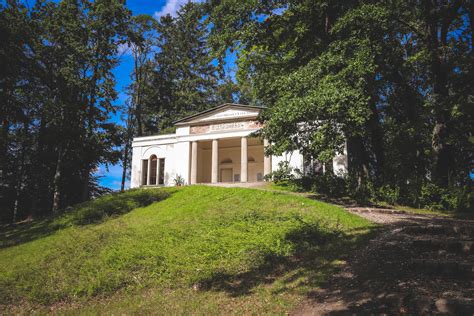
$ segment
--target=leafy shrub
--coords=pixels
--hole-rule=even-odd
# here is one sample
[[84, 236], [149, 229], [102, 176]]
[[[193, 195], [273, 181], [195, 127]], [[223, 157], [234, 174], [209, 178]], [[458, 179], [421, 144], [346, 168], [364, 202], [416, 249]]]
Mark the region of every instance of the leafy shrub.
[[474, 195], [473, 190], [467, 186], [460, 188], [443, 188], [431, 183], [426, 183], [421, 188], [419, 203], [423, 207], [431, 209], [459, 211], [472, 211]]
[[456, 196], [456, 200], [457, 204], [455, 210], [458, 211], [465, 211], [474, 212], [474, 188], [471, 186], [466, 186], [457, 190]]
[[312, 188], [314, 192], [325, 194], [332, 197], [341, 197], [347, 194], [347, 183], [346, 178], [340, 177], [332, 173], [328, 172], [322, 175], [318, 175], [314, 177], [314, 182]]
[[173, 180], [173, 181], [176, 187], [177, 186], [183, 186], [185, 184], [185, 180], [184, 179], [181, 175], [177, 175]]
[[400, 195], [400, 191], [399, 187], [388, 185], [382, 185], [377, 191], [377, 200], [382, 201], [384, 201], [390, 204], [395, 204], [399, 201]]
[[295, 180], [295, 184], [298, 186], [298, 191], [303, 191], [301, 192], [309, 191], [311, 190], [314, 183], [314, 176], [312, 175], [310, 176], [303, 176], [300, 178]]
[[265, 180], [267, 181], [271, 180], [275, 182], [277, 184], [287, 183], [292, 181], [296, 179], [294, 172], [296, 171], [290, 166], [289, 161], [281, 161], [278, 165], [278, 169], [265, 176]]
[[130, 190], [124, 193], [114, 193], [106, 195], [91, 201], [80, 204], [73, 208], [73, 222], [77, 224], [86, 224], [99, 221], [109, 216], [127, 213], [135, 208], [146, 206], [154, 202], [160, 201], [168, 197], [169, 193], [159, 190], [145, 190]]

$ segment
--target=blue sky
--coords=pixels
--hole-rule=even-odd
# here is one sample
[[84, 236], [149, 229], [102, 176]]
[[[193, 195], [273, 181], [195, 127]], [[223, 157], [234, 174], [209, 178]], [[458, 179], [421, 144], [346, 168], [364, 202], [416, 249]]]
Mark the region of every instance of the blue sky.
[[[190, 0], [129, 0], [127, 3], [127, 7], [131, 10], [134, 15], [141, 14], [148, 14], [158, 18], [163, 15], [170, 14], [174, 16], [181, 6], [188, 2]], [[119, 96], [115, 103], [118, 105], [123, 105], [127, 97], [125, 90], [130, 83], [130, 77], [133, 67], [133, 60], [129, 53], [121, 49], [121, 55], [119, 64], [114, 71], [116, 79], [116, 89], [119, 94]], [[110, 166], [101, 165], [96, 173], [100, 177], [99, 182], [101, 185], [115, 190], [120, 189], [122, 172], [122, 168], [120, 164]], [[112, 117], [112, 120], [116, 122], [121, 122], [120, 113], [118, 113]], [[126, 187], [129, 187], [129, 180], [127, 180]], [[199, 2], [202, 0], [196, 0], [192, 2]], [[35, 0], [29, 0], [33, 2]]]

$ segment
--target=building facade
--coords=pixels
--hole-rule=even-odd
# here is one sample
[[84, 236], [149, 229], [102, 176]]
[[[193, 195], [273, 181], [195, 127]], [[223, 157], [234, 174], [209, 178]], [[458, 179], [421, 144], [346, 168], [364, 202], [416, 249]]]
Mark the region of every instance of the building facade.
[[[184, 184], [254, 182], [263, 181], [264, 176], [277, 169], [280, 161], [288, 161], [291, 166], [300, 170], [305, 170], [305, 163], [302, 155], [298, 152], [293, 152], [280, 156], [264, 156], [264, 148], [268, 143], [252, 135], [262, 127], [256, 119], [262, 108], [254, 106], [234, 104], [224, 104], [214, 108], [183, 119], [176, 122], [176, 132], [172, 134], [134, 138], [132, 145], [132, 156], [131, 187], [154, 186], [174, 186], [177, 178], [183, 179]], [[347, 169], [347, 155], [342, 155], [335, 158], [333, 164], [334, 170], [339, 173], [344, 173]]]

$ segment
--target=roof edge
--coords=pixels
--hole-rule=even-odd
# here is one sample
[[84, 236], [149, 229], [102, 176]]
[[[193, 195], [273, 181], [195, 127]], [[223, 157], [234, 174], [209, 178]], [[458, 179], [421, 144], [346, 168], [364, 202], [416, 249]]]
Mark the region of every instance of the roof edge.
[[220, 105], [219, 105], [204, 111], [199, 112], [177, 120], [172, 122], [174, 125], [182, 123], [188, 120], [199, 116], [228, 106], [232, 106], [245, 108], [260, 109], [266, 109], [266, 107], [253, 105], [248, 105], [233, 103], [225, 103]]

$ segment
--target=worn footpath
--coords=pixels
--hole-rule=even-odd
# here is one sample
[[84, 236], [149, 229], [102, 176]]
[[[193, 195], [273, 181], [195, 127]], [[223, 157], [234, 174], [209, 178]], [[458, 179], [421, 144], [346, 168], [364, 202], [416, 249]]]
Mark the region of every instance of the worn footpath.
[[387, 209], [361, 208], [354, 207], [347, 210], [381, 225], [380, 231], [375, 238], [370, 241], [367, 246], [348, 255], [347, 261], [335, 275], [323, 286], [313, 291], [308, 298], [292, 313], [296, 315], [318, 315], [393, 314], [426, 315], [438, 314], [449, 315], [474, 315], [474, 220], [460, 220], [444, 217], [408, 214], [402, 211]]

